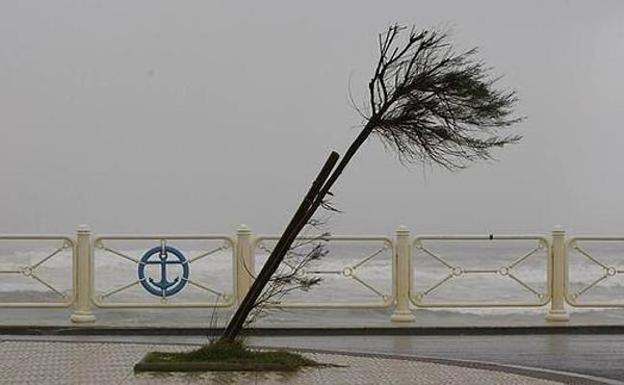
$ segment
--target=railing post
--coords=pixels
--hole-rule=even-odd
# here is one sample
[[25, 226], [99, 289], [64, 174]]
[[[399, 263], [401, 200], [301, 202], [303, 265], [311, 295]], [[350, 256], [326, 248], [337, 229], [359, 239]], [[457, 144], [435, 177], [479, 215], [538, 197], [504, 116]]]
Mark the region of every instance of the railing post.
[[92, 277], [91, 270], [91, 231], [87, 225], [80, 225], [77, 230], [74, 272], [74, 311], [70, 318], [73, 323], [94, 323], [96, 319], [91, 310], [90, 300], [91, 281]]
[[410, 234], [408, 229], [404, 226], [400, 226], [396, 231], [394, 261], [394, 286], [396, 305], [394, 312], [391, 317], [391, 322], [412, 322], [416, 319], [409, 308], [409, 291], [411, 276], [411, 259]]
[[236, 297], [239, 302], [244, 298], [252, 284], [254, 279], [254, 254], [252, 249], [251, 234], [249, 227], [243, 224], [238, 227], [237, 231], [236, 254]]
[[551, 299], [550, 308], [546, 317], [547, 321], [569, 321], [569, 316], [564, 306], [565, 300], [565, 278], [567, 266], [567, 261], [565, 241], [565, 231], [559, 226], [555, 226], [552, 231], [552, 246], [549, 265], [551, 280]]

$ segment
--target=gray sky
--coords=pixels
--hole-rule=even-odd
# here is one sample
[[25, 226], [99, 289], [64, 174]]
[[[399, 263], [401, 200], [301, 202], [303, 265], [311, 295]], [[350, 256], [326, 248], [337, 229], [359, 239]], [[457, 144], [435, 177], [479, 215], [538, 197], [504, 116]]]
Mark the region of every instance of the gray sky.
[[348, 83], [359, 101], [366, 99], [366, 84], [376, 57], [376, 34], [394, 22], [424, 26], [453, 25], [458, 47], [480, 46], [482, 56], [520, 95], [519, 111], [529, 119], [518, 128], [525, 140], [497, 153], [498, 163], [478, 164], [458, 173], [403, 166], [372, 137], [335, 187], [336, 204], [346, 212], [330, 222], [333, 233], [390, 233], [401, 223], [415, 232], [546, 232], [559, 223], [572, 232], [623, 232], [622, 130], [620, 118], [624, 107], [624, 1], [311, 1], [303, 2], [153, 1], [6, 1], [0, 2], [0, 233], [71, 232], [78, 223], [86, 223], [99, 233], [200, 232], [233, 232], [237, 224], [246, 223], [259, 233], [279, 232], [331, 149], [343, 152], [357, 132], [358, 117], [348, 103]]

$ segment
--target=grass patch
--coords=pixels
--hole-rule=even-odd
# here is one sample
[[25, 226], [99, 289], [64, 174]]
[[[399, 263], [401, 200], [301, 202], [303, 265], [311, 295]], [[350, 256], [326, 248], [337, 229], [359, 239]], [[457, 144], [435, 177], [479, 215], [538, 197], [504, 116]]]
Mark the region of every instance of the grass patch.
[[135, 371], [207, 371], [214, 370], [225, 371], [229, 370], [234, 371], [295, 371], [303, 367], [318, 366], [326, 366], [297, 354], [283, 350], [271, 351], [258, 351], [249, 349], [241, 341], [215, 341], [198, 349], [186, 352], [149, 352], [140, 363], [135, 366]]

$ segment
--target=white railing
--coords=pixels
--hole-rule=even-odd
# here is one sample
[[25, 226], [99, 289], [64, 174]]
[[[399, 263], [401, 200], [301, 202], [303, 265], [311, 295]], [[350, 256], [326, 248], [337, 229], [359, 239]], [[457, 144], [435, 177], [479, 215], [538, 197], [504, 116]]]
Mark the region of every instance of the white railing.
[[[309, 301], [299, 298], [292, 301], [288, 298], [273, 305], [284, 308], [368, 308], [389, 307], [394, 303], [395, 295], [392, 284], [394, 276], [393, 240], [387, 237], [371, 236], [329, 236], [325, 237], [300, 237], [294, 247], [303, 247], [299, 254], [306, 254], [305, 246], [313, 247], [318, 241], [328, 248], [329, 255], [307, 270], [305, 274], [316, 276], [323, 280], [318, 290], [313, 294], [304, 297], [317, 297]], [[260, 255], [268, 257], [279, 238], [274, 236], [260, 236], [255, 239], [254, 246], [256, 257]], [[357, 291], [372, 295], [375, 300], [356, 301], [339, 295], [349, 289], [352, 294]], [[386, 270], [385, 287], [380, 287], [383, 283], [371, 276], [370, 272], [377, 272], [381, 269]], [[359, 251], [346, 254], [345, 246], [359, 245]], [[370, 269], [373, 263], [383, 259], [387, 262], [384, 266], [377, 265], [377, 270]], [[285, 260], [284, 265], [287, 273], [295, 268]], [[334, 246], [338, 246], [338, 250], [332, 250]], [[328, 301], [328, 296], [336, 300]], [[333, 262], [329, 267], [326, 262]]]
[[[547, 238], [537, 235], [497, 235], [492, 234], [483, 236], [475, 235], [443, 235], [421, 236], [416, 237], [413, 242], [413, 257], [420, 255], [427, 257], [438, 267], [439, 276], [420, 290], [415, 290], [413, 283], [410, 298], [415, 307], [469, 307], [474, 308], [515, 307], [539, 307], [547, 305], [550, 301], [549, 277], [550, 271], [548, 267], [550, 254], [550, 244]], [[530, 295], [534, 300], [523, 299], [513, 300], [507, 299], [473, 300], [458, 300], [459, 295], [451, 291], [453, 300], [429, 300], [432, 295], [454, 283], [473, 276], [480, 286], [498, 284], [491, 290], [494, 294], [502, 287], [511, 285]], [[471, 261], [465, 259], [466, 249], [476, 244], [481, 246], [479, 252], [493, 251], [500, 253], [500, 245], [512, 250], [512, 254], [505, 256], [495, 255], [492, 261], [486, 266], [477, 264], [465, 265]], [[436, 243], [461, 243], [463, 248], [460, 260], [451, 260], [450, 256], [444, 255], [433, 248]], [[528, 283], [527, 279], [536, 279], [535, 274], [523, 274], [518, 272], [521, 268], [534, 260], [538, 262], [537, 266], [533, 266], [535, 271], [541, 270], [542, 275], [541, 286], [537, 287], [534, 282]], [[487, 277], [500, 278], [497, 282]], [[491, 246], [498, 246], [498, 250], [492, 250]]]
[[[302, 245], [319, 239], [329, 247], [331, 253], [304, 272], [323, 278], [322, 284], [301, 296], [288, 296], [271, 306], [286, 308], [393, 308], [391, 320], [395, 322], [414, 322], [414, 308], [451, 308], [548, 307], [546, 317], [550, 321], [568, 321], [570, 308], [579, 307], [624, 307], [624, 295], [612, 298], [624, 274], [624, 236], [572, 237], [567, 240], [563, 230], [557, 226], [549, 236], [535, 235], [421, 235], [412, 237], [406, 227], [399, 227], [393, 237], [381, 236], [354, 236], [300, 237]], [[190, 308], [233, 308], [246, 294], [254, 279], [256, 268], [270, 252], [278, 238], [274, 236], [254, 236], [246, 226], [241, 226], [235, 235], [101, 235], [93, 237], [88, 227], [80, 226], [75, 235], [0, 235], [0, 308], [74, 308], [70, 318], [75, 323], [94, 323], [93, 309]], [[27, 300], [14, 299], [11, 295], [24, 292], [15, 280], [38, 286], [38, 290], [28, 291]], [[515, 288], [520, 296], [497, 296], [502, 284]], [[38, 252], [15, 251], [12, 245], [38, 244]], [[479, 243], [495, 249], [477, 248], [477, 252], [489, 253], [472, 259], [467, 251]], [[53, 269], [67, 282], [59, 283], [50, 278], [49, 269]], [[343, 296], [357, 290], [361, 290], [361, 296]]]
[[[30, 300], [0, 303], [0, 307], [11, 308], [64, 308], [69, 307], [73, 304], [74, 298], [73, 288], [76, 286], [74, 280], [76, 275], [74, 269], [75, 243], [71, 237], [60, 235], [35, 236], [31, 235], [0, 235], [0, 245], [4, 246], [9, 243], [14, 244], [34, 243], [47, 245], [39, 251], [38, 255], [21, 253], [16, 263], [11, 266], [7, 264], [0, 250], [0, 284], [11, 280], [18, 281], [27, 287], [31, 284], [46, 289], [43, 293], [49, 294], [58, 301], [47, 301], [35, 302]], [[68, 252], [71, 261], [66, 277], [70, 283], [66, 289], [58, 287], [58, 283], [52, 281], [41, 273], [52, 262]]]
[[[94, 239], [93, 273], [91, 281], [91, 302], [99, 308], [135, 308], [190, 307], [229, 307], [234, 304], [236, 287], [234, 274], [235, 256], [234, 246], [235, 242], [231, 237], [224, 235], [164, 235], [103, 235]], [[126, 281], [119, 283], [112, 287], [98, 289], [99, 277], [98, 260], [101, 258], [114, 258], [131, 266], [132, 269], [115, 269], [107, 276], [106, 283], [115, 280], [114, 276], [125, 270], [132, 274], [121, 279]], [[222, 274], [218, 277], [214, 274], [210, 277], [210, 266], [199, 266], [200, 262], [209, 262], [217, 257], [225, 258], [231, 267], [225, 275], [229, 275], [231, 279], [227, 288], [217, 288], [212, 285], [215, 280], [224, 278]], [[188, 298], [182, 298], [178, 295], [172, 296], [174, 289], [189, 295], [185, 285], [198, 290]], [[134, 290], [130, 301], [112, 301], [114, 297], [121, 293], [127, 293]], [[137, 250], [127, 244], [141, 242], [149, 251], [129, 252], [126, 249]], [[201, 241], [202, 245], [193, 245], [192, 250], [183, 250], [179, 245], [191, 241]], [[177, 277], [169, 282], [166, 270], [168, 265], [170, 269], [178, 267]], [[148, 275], [150, 268], [165, 269], [159, 272], [152, 275], [160, 276], [160, 282]], [[109, 263], [104, 263], [99, 266], [116, 266]], [[211, 301], [206, 301], [207, 297], [215, 298]], [[119, 247], [125, 245], [125, 250]]]
[[[566, 300], [571, 306], [600, 308], [605, 307], [624, 307], [624, 298], [609, 298], [609, 288], [606, 284], [611, 284], [616, 287], [624, 285], [624, 236], [577, 236], [569, 239], [567, 245], [568, 256], [567, 260], [565, 292]], [[579, 267], [573, 271], [570, 266]]]

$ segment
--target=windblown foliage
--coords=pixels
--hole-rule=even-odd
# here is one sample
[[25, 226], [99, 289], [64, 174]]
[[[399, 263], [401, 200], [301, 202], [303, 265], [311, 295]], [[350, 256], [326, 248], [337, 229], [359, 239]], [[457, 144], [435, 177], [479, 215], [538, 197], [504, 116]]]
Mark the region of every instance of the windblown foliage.
[[395, 150], [402, 162], [421, 162], [427, 164], [437, 164], [451, 170], [463, 168], [471, 161], [491, 158], [489, 149], [518, 141], [522, 137], [515, 135], [501, 135], [500, 130], [522, 120], [522, 117], [513, 117], [513, 107], [517, 100], [515, 92], [495, 89], [497, 79], [490, 75], [491, 68], [476, 58], [477, 48], [456, 54], [448, 40], [448, 33], [432, 30], [416, 31], [413, 27], [409, 32], [406, 40], [401, 43], [399, 38], [406, 28], [394, 24], [385, 33], [379, 35], [379, 59], [369, 86], [369, 111], [365, 114], [368, 128], [383, 140], [385, 145]]

